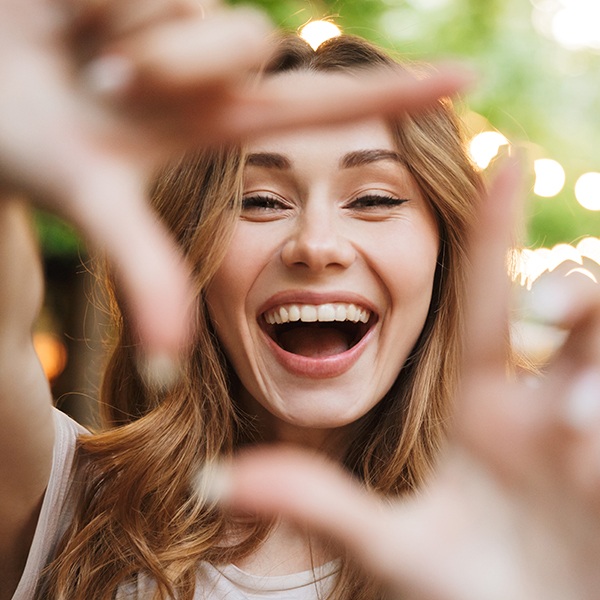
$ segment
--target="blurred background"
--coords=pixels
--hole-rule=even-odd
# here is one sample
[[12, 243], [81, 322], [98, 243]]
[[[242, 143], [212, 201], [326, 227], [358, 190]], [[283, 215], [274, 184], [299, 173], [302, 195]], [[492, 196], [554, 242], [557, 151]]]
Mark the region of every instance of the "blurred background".
[[[533, 288], [538, 277], [562, 265], [596, 280], [600, 261], [600, 134], [600, 0], [242, 0], [266, 11], [277, 25], [287, 30], [298, 31], [314, 45], [340, 31], [360, 35], [411, 61], [457, 60], [468, 63], [481, 75], [478, 87], [460, 102], [459, 110], [468, 129], [470, 154], [483, 171], [499, 152], [519, 147], [528, 172], [527, 223], [523, 248], [513, 254], [513, 278], [527, 290]], [[96, 309], [88, 301], [93, 285], [85, 266], [86, 250], [70, 227], [54, 217], [40, 213], [38, 223], [48, 279], [47, 300], [36, 331], [36, 345], [61, 406], [84, 423], [90, 423], [102, 356], [102, 346], [99, 340]], [[525, 336], [536, 337], [539, 332], [527, 330]]]

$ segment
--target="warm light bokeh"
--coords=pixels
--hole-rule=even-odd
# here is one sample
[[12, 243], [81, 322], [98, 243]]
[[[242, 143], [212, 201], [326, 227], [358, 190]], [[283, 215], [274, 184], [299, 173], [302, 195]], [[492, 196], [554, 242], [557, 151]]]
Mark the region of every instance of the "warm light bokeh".
[[[593, 237], [586, 237], [575, 246], [563, 243], [558, 244], [551, 248], [523, 249], [513, 251], [509, 259], [509, 270], [512, 278], [526, 288], [530, 290], [532, 285], [543, 273], [554, 271], [561, 265], [569, 261], [582, 267], [574, 267], [569, 273], [576, 271], [585, 275], [597, 282], [598, 277], [590, 271], [594, 263], [600, 268], [600, 239]], [[587, 264], [590, 269], [584, 267], [584, 259], [593, 262]]]
[[534, 191], [535, 194], [542, 197], [553, 197], [560, 193], [564, 186], [566, 178], [565, 172], [562, 166], [556, 160], [543, 158], [545, 159], [539, 159], [534, 161], [535, 180]]
[[472, 158], [475, 163], [480, 169], [486, 169], [494, 157], [496, 157], [501, 146], [508, 145], [509, 143], [506, 137], [497, 131], [485, 131], [474, 136], [469, 145], [469, 151]]
[[575, 185], [575, 195], [578, 202], [585, 208], [589, 210], [596, 211], [600, 210], [600, 173], [594, 172], [589, 172], [580, 176]]
[[33, 339], [34, 347], [41, 363], [45, 374], [49, 381], [52, 381], [61, 374], [66, 365], [67, 359], [67, 354], [66, 347], [56, 335], [46, 332], [36, 332]]
[[333, 22], [322, 20], [315, 21], [311, 21], [300, 29], [300, 34], [303, 39], [310, 44], [312, 48], [316, 50], [323, 42], [334, 37], [341, 35], [341, 30]]

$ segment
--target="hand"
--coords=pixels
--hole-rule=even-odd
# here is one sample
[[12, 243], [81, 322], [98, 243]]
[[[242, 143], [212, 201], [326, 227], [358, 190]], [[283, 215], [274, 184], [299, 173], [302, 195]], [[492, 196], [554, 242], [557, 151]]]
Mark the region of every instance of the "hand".
[[504, 261], [510, 238], [517, 175], [511, 167], [499, 175], [482, 210], [472, 244], [467, 339], [458, 405], [448, 447], [441, 457], [438, 470], [420, 493], [390, 503], [367, 493], [336, 466], [294, 450], [257, 450], [241, 455], [227, 472], [224, 504], [265, 515], [283, 514], [344, 543], [370, 571], [392, 586], [403, 597], [426, 600], [593, 600], [600, 590], [600, 300], [597, 287], [584, 278], [565, 280], [554, 296], [538, 299], [538, 314], [571, 329], [570, 337], [541, 377], [507, 373], [508, 282]]
[[267, 38], [270, 27], [259, 13], [223, 8], [217, 1], [167, 0], [0, 0], [0, 191], [24, 191], [35, 202], [59, 213], [79, 227], [92, 245], [102, 247], [112, 262], [146, 353], [175, 355], [191, 336], [188, 314], [193, 301], [189, 286], [189, 272], [170, 238], [148, 209], [145, 189], [154, 170], [175, 154], [195, 147], [302, 124], [356, 118], [378, 111], [400, 113], [425, 107], [442, 95], [452, 94], [465, 84], [464, 74], [443, 71], [421, 83], [407, 77], [374, 77], [353, 81], [329, 81], [315, 89], [314, 80], [291, 91], [274, 80], [258, 87], [248, 81], [272, 51]]

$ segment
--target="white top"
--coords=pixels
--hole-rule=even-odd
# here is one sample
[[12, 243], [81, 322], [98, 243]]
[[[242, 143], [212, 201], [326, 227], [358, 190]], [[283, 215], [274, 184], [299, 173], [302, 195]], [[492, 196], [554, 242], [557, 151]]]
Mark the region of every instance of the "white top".
[[[56, 435], [51, 474], [30, 551], [23, 574], [12, 600], [35, 600], [34, 593], [41, 570], [53, 559], [58, 544], [73, 515], [73, 506], [69, 492], [72, 480], [73, 461], [77, 436], [87, 431], [63, 413], [55, 409], [55, 421]], [[216, 567], [204, 562], [199, 564], [195, 600], [319, 600], [327, 597], [334, 585], [339, 565], [337, 560], [311, 570], [284, 576], [258, 576], [247, 573], [232, 565]], [[147, 577], [139, 576], [136, 583], [120, 587], [116, 600], [149, 600], [153, 597], [154, 585]]]
[[[333, 587], [339, 566], [339, 561], [333, 561], [315, 569], [284, 576], [257, 576], [245, 572], [233, 565], [216, 567], [205, 562], [199, 565], [195, 595], [193, 600], [324, 600]], [[140, 576], [135, 584], [120, 587], [116, 600], [144, 600], [153, 598], [154, 585], [147, 577]]]

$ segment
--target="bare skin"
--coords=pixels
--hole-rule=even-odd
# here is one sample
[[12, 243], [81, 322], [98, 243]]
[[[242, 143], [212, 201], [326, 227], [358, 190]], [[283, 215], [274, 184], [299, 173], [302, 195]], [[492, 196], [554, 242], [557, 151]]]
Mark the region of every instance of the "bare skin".
[[10, 598], [24, 567], [51, 464], [53, 433], [50, 390], [34, 351], [31, 338], [31, 329], [42, 299], [42, 276], [36, 248], [29, 231], [27, 213], [19, 202], [6, 200], [0, 203], [0, 255], [12, 259], [0, 261], [0, 276], [3, 282], [3, 292], [0, 298], [0, 316], [2, 335], [0, 349], [0, 386], [2, 390], [0, 451], [2, 458], [0, 494], [3, 517], [0, 521], [0, 598], [4, 600]]

